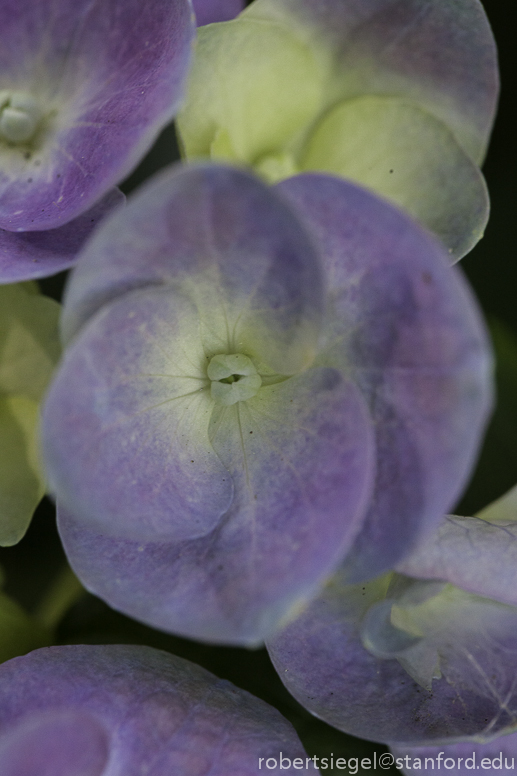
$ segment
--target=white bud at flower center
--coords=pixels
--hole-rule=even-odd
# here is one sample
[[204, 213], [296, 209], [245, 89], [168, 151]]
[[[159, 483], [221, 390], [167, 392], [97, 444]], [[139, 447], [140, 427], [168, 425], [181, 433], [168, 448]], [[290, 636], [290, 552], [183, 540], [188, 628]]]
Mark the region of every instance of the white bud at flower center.
[[262, 380], [250, 358], [242, 354], [235, 354], [229, 355], [221, 354], [213, 357], [207, 369], [207, 375], [212, 380], [211, 389], [211, 395], [214, 400], [225, 406], [230, 406], [240, 401], [244, 401], [255, 396], [262, 384]]
[[0, 95], [0, 136], [13, 143], [24, 143], [32, 138], [42, 118], [43, 114], [39, 104], [33, 96], [24, 92], [1, 90]]

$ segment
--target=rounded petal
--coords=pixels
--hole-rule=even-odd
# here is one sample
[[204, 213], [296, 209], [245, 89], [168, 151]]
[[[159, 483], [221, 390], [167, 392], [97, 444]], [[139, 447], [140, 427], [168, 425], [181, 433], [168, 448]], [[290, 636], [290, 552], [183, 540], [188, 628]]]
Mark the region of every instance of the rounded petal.
[[330, 292], [321, 350], [316, 363], [344, 370], [361, 388], [374, 422], [377, 453], [377, 476], [375, 492], [364, 525], [346, 561], [351, 582], [371, 577], [391, 568], [412, 546], [423, 531], [435, 525], [460, 494], [474, 462], [491, 403], [492, 390], [490, 348], [478, 309], [459, 272], [447, 266], [445, 253], [423, 231], [396, 210], [358, 188], [334, 177], [306, 174], [282, 182], [277, 188], [298, 211], [320, 248]]
[[193, 0], [193, 3], [196, 20], [198, 26], [219, 22], [228, 21], [236, 17], [242, 11], [245, 6], [245, 0]]
[[340, 175], [368, 187], [401, 207], [440, 238], [454, 260], [458, 260], [472, 249], [483, 235], [489, 212], [488, 192], [483, 178], [477, 166], [460, 146], [446, 126], [416, 105], [390, 97], [367, 96], [347, 100], [332, 108], [316, 125], [307, 142], [299, 165], [302, 170], [317, 170]]
[[181, 540], [210, 533], [233, 501], [232, 478], [213, 450], [207, 435], [212, 406], [206, 375], [207, 360], [198, 333], [198, 313], [191, 303], [165, 288], [135, 291], [104, 308], [89, 324], [66, 353], [43, 410], [42, 445], [51, 490], [59, 495], [59, 501], [91, 527], [108, 535], [141, 540]]
[[310, 43], [315, 51], [330, 59], [333, 84], [327, 92], [327, 108], [339, 99], [348, 99], [367, 94], [400, 97], [413, 102], [435, 116], [450, 128], [463, 149], [479, 164], [483, 159], [493, 122], [498, 94], [497, 52], [490, 26], [481, 3], [477, 0], [458, 0], [453, 3], [430, 2], [425, 0], [322, 0], [316, 4], [310, 0], [256, 0], [246, 12], [245, 17], [285, 24]]
[[109, 192], [89, 210], [65, 225], [54, 229], [34, 232], [15, 232], [0, 230], [0, 283], [10, 283], [26, 280], [47, 277], [67, 269], [74, 265], [81, 249], [101, 220], [116, 207], [125, 202], [125, 197], [120, 190], [115, 188]]
[[[254, 776], [265, 759], [279, 756], [280, 750], [288, 758], [305, 758], [303, 749], [292, 727], [274, 708], [190, 662], [147, 647], [131, 646], [64, 646], [40, 650], [0, 665], [0, 748], [3, 776], [20, 776], [29, 772], [44, 776], [134, 776], [163, 776], [174, 773], [189, 776], [210, 772], [214, 776]], [[274, 766], [269, 772], [279, 774], [286, 771]], [[310, 772], [302, 770], [288, 769], [289, 774]]]
[[445, 516], [435, 532], [424, 537], [416, 547], [397, 567], [400, 572], [412, 577], [445, 580], [467, 591], [508, 604], [517, 605], [517, 506], [515, 502], [516, 492], [515, 487], [504, 497], [488, 507], [476, 517]]
[[281, 374], [292, 374], [307, 366], [314, 358], [324, 305], [323, 277], [319, 258], [299, 221], [282, 199], [254, 177], [235, 169], [209, 166], [189, 168], [174, 167], [164, 172], [145, 187], [97, 233], [83, 254], [66, 294], [63, 324], [65, 339], [70, 338], [97, 309], [108, 301], [135, 288], [149, 285], [179, 288], [199, 310], [201, 334], [206, 351], [215, 354], [240, 348]]
[[401, 598], [392, 608], [391, 623], [410, 634], [419, 635], [419, 643], [412, 645], [410, 641], [389, 659], [378, 658], [364, 647], [362, 637], [364, 617], [371, 608], [385, 600], [390, 580], [385, 577], [363, 585], [345, 586], [340, 577], [334, 577], [323, 592], [297, 620], [268, 642], [269, 653], [284, 684], [303, 706], [330, 724], [350, 734], [371, 740], [413, 745], [449, 741], [468, 736], [476, 736], [477, 740], [488, 740], [514, 727], [517, 704], [515, 677], [517, 658], [517, 609], [471, 595], [449, 585], [435, 595]]
[[292, 144], [292, 140], [313, 118], [319, 109], [322, 84], [322, 71], [309, 46], [282, 25], [267, 24], [243, 17], [232, 22], [202, 29], [198, 32], [198, 43], [189, 78], [188, 100], [178, 119], [183, 148], [188, 158], [208, 157], [257, 164], [272, 153]]
[[263, 387], [254, 399], [213, 413], [209, 431], [213, 446], [233, 479], [235, 494], [232, 504], [211, 534], [191, 541], [156, 543], [107, 538], [105, 530], [94, 532], [75, 514], [59, 509], [59, 528], [69, 560], [85, 585], [116, 608], [161, 629], [209, 641], [257, 645], [310, 598], [333, 569], [358, 531], [371, 485], [372, 455], [369, 419], [357, 390], [332, 369], [312, 370], [281, 383]]
[[0, 177], [0, 226], [10, 231], [38, 231], [61, 226], [87, 210], [130, 172], [151, 145], [159, 132], [174, 116], [180, 100], [189, 62], [194, 29], [190, 4], [185, 0], [98, 0], [94, 2], [58, 0], [49, 7], [34, 0], [7, 0], [0, 12], [3, 47], [0, 58], [4, 88], [32, 94], [37, 98], [44, 115], [40, 128], [32, 141], [11, 147], [5, 144], [0, 151], [2, 170]]
[[108, 741], [106, 733], [95, 717], [78, 712], [57, 712], [49, 714], [30, 716], [28, 720], [0, 739], [0, 759], [5, 776], [21, 776], [37, 772], [39, 776], [104, 776], [108, 758]]

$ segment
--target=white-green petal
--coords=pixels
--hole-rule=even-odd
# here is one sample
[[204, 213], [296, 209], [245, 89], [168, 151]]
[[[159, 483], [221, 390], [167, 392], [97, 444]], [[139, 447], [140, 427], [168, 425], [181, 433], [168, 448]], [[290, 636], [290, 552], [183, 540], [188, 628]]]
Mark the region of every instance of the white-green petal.
[[276, 159], [279, 154], [283, 165], [287, 165], [285, 157], [286, 147], [294, 147], [299, 132], [319, 109], [322, 75], [311, 49], [283, 26], [252, 19], [239, 19], [231, 22], [204, 27], [199, 30], [197, 52], [190, 76], [188, 102], [178, 120], [184, 150], [188, 158], [207, 157], [267, 166], [269, 157]]
[[46, 490], [39, 463], [37, 434], [39, 407], [38, 403], [49, 381], [60, 352], [58, 329], [59, 304], [39, 294], [33, 284], [0, 285], [0, 546], [9, 546], [18, 542], [24, 535], [37, 505]]
[[38, 464], [37, 441], [38, 403], [23, 396], [0, 397], [0, 546], [10, 546], [16, 544], [25, 534], [35, 509], [45, 492], [42, 475]]
[[34, 288], [27, 284], [0, 285], [0, 394], [20, 394], [36, 400], [40, 399], [50, 379], [51, 374], [60, 354], [58, 327], [60, 305], [50, 298], [34, 293]]
[[469, 252], [482, 236], [488, 219], [489, 203], [485, 182], [478, 168], [462, 149], [446, 126], [421, 108], [402, 99], [370, 96], [342, 101], [322, 117], [309, 138], [299, 163], [301, 170], [315, 170], [344, 176], [377, 192], [407, 211], [441, 239], [455, 260]]

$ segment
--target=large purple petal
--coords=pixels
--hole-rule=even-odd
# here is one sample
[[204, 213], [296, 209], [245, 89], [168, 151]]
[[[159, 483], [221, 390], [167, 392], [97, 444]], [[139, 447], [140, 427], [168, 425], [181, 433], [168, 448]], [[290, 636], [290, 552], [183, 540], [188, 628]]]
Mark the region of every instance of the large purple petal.
[[193, 3], [196, 20], [198, 26], [219, 22], [228, 21], [236, 17], [242, 11], [245, 6], [245, 0], [193, 0]]
[[351, 581], [372, 577], [392, 567], [415, 541], [421, 531], [437, 523], [459, 495], [472, 466], [491, 403], [490, 359], [488, 341], [475, 303], [459, 272], [447, 266], [442, 249], [402, 214], [358, 188], [336, 178], [318, 175], [301, 175], [281, 183], [278, 188], [296, 208], [319, 245], [327, 277], [329, 299], [324, 339], [317, 363], [344, 369], [361, 388], [373, 416], [377, 450], [377, 484], [367, 519], [346, 561]]
[[89, 210], [65, 225], [55, 229], [36, 232], [12, 232], [0, 229], [0, 283], [8, 283], [50, 276], [73, 266], [82, 247], [100, 221], [116, 207], [125, 202], [125, 197], [119, 189], [113, 189]]
[[51, 489], [58, 493], [60, 501], [84, 521], [108, 535], [146, 540], [179, 540], [206, 535], [217, 523], [233, 501], [232, 478], [213, 450], [207, 435], [212, 403], [207, 386], [205, 353], [198, 337], [198, 317], [191, 303], [161, 288], [138, 291], [123, 298], [100, 313], [67, 353], [44, 409], [45, 464], [50, 476]]
[[335, 74], [334, 90], [329, 89], [329, 103], [363, 94], [398, 96], [412, 100], [444, 122], [452, 130], [460, 144], [475, 161], [480, 163], [485, 153], [494, 117], [498, 93], [497, 53], [488, 21], [479, 0], [462, 0], [452, 3], [411, 0], [321, 0], [316, 4], [311, 0], [255, 0], [245, 15], [250, 18], [278, 19], [313, 40], [314, 45], [332, 52]]
[[1, 5], [2, 53], [0, 57], [4, 88], [33, 93], [39, 102], [45, 116], [42, 126], [32, 141], [1, 148], [2, 172], [0, 179], [0, 226], [11, 231], [34, 231], [58, 227], [87, 210], [104, 194], [127, 175], [150, 146], [163, 126], [174, 117], [180, 99], [189, 61], [194, 29], [190, 4], [184, 0], [57, 0], [49, 5], [34, 0], [9, 0]]
[[302, 768], [268, 768], [269, 773], [309, 773], [303, 749], [291, 725], [272, 707], [190, 662], [147, 647], [127, 646], [67, 646], [38, 650], [0, 666], [0, 748], [3, 776], [24, 776], [36, 773], [40, 776], [169, 776], [176, 774], [183, 776], [253, 776], [266, 767], [266, 758], [279, 758], [280, 751], [289, 759], [302, 758]]
[[[315, 715], [350, 734], [376, 741], [421, 744], [477, 736], [477, 740], [488, 740], [513, 728], [517, 711], [516, 671], [517, 667], [517, 609], [470, 595], [450, 586], [424, 600], [402, 601], [404, 612], [422, 610], [418, 623], [423, 635], [412, 644], [408, 633], [392, 627], [392, 633], [382, 634], [386, 651], [383, 658], [376, 656], [363, 645], [366, 615], [387, 598], [389, 579], [384, 578], [358, 586], [346, 586], [335, 576], [323, 592], [298, 619], [268, 643], [270, 655], [283, 682], [298, 701]], [[400, 648], [393, 647], [395, 636], [399, 638]], [[388, 660], [388, 648], [393, 648], [393, 656]]]
[[[332, 369], [314, 369], [279, 384], [263, 387], [255, 398], [212, 414], [210, 436], [234, 483], [235, 496], [231, 506], [212, 532], [195, 540], [157, 543], [107, 538], [110, 527], [94, 531], [83, 518], [59, 509], [59, 528], [69, 559], [84, 584], [116, 608], [161, 629], [211, 641], [250, 644], [258, 644], [312, 595], [337, 564], [359, 529], [371, 483], [371, 440], [368, 417], [357, 389]], [[75, 451], [75, 465], [82, 469], [80, 452]], [[171, 509], [171, 531], [179, 517]]]

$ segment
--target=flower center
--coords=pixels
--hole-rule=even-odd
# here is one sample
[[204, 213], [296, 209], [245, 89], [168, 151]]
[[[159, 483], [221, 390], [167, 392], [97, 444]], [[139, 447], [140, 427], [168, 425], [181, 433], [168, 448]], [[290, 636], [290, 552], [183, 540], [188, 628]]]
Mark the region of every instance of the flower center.
[[0, 90], [0, 137], [12, 143], [25, 143], [33, 137], [43, 116], [43, 113], [36, 99], [29, 94], [24, 92], [5, 90]]
[[234, 354], [230, 355], [220, 354], [212, 358], [207, 370], [207, 374], [211, 381], [211, 396], [217, 402], [225, 406], [229, 406], [240, 401], [244, 401], [255, 396], [262, 384], [262, 380], [250, 358], [242, 354]]

